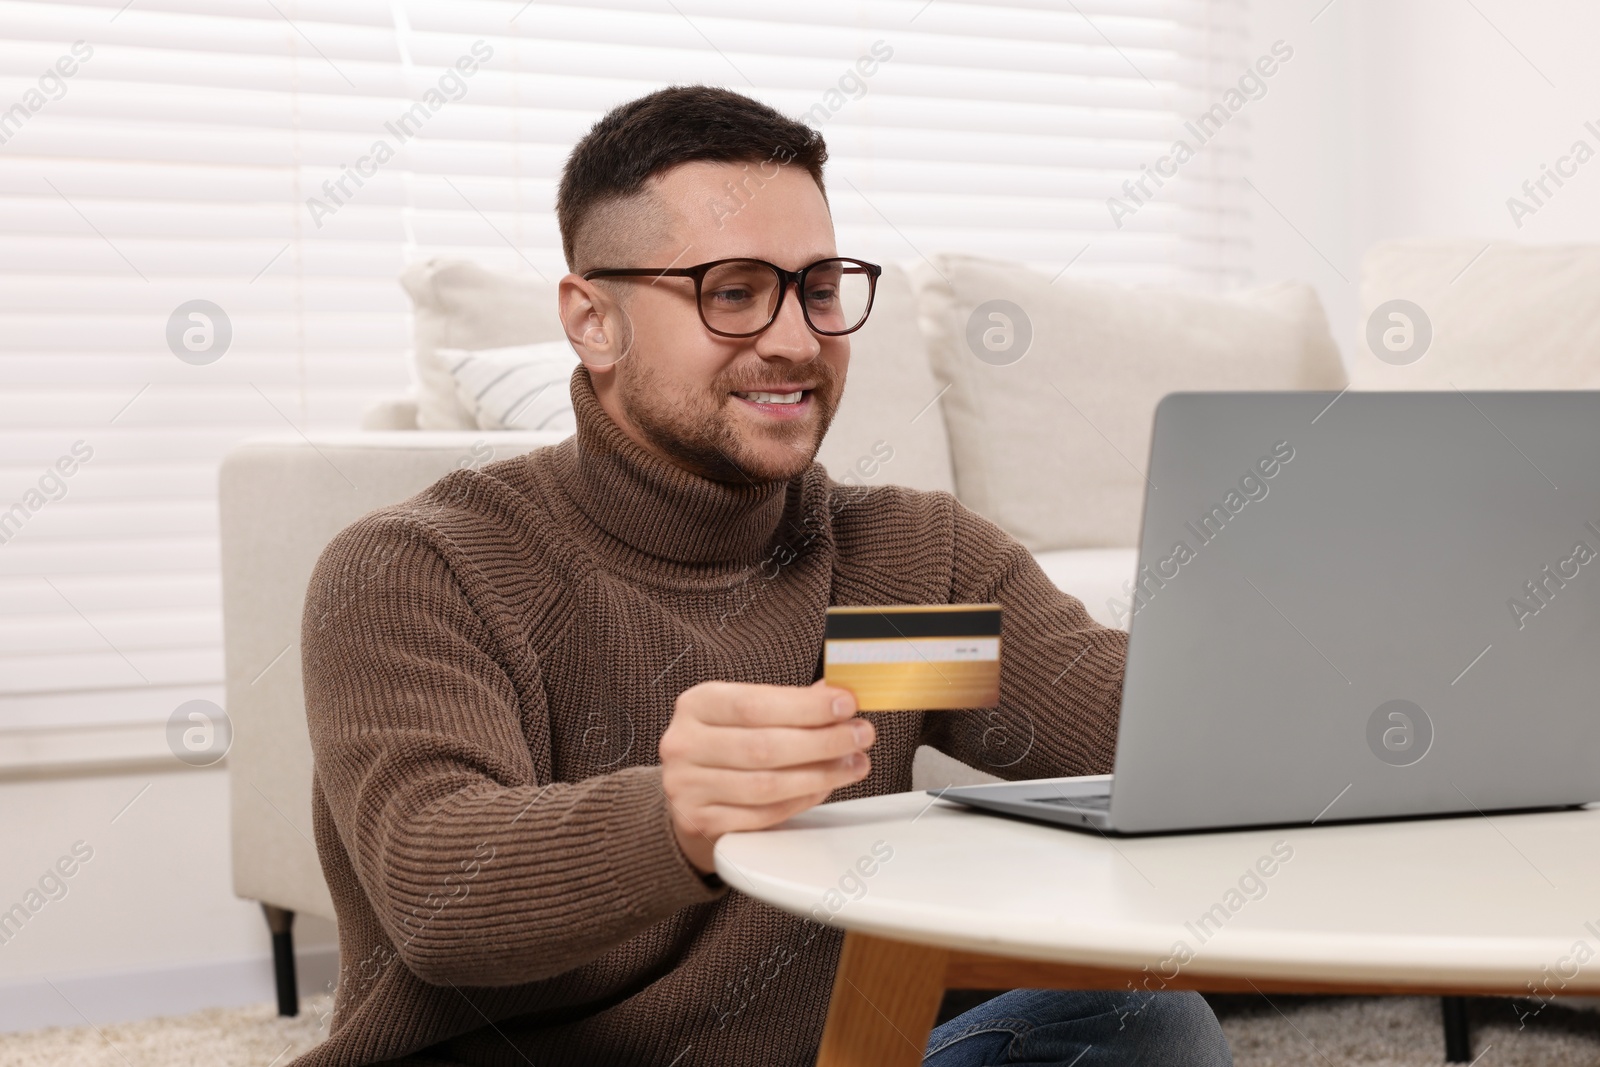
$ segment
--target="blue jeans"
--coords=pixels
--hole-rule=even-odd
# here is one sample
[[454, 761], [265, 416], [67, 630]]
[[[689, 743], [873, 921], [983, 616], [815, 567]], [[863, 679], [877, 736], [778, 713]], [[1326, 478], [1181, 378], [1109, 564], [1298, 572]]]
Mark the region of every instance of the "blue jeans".
[[1037, 1067], [1107, 1067], [1136, 1064], [1140, 1067], [1231, 1067], [1233, 1062], [1228, 1043], [1210, 1007], [1196, 992], [1014, 990], [990, 1000], [933, 1030], [922, 1067], [996, 1067], [1000, 1065], [1033, 1065]]

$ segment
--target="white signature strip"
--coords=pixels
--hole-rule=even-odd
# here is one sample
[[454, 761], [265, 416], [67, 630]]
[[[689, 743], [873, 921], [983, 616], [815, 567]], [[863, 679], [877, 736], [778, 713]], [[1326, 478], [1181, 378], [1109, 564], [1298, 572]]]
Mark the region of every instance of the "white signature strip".
[[825, 641], [825, 653], [828, 664], [856, 663], [889, 663], [908, 662], [997, 661], [999, 657], [999, 637], [977, 637], [973, 638], [907, 638], [832, 640]]

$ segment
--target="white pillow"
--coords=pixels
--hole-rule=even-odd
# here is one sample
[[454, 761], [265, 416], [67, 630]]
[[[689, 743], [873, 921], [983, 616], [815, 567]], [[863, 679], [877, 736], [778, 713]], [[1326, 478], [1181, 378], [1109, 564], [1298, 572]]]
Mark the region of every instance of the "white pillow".
[[[1476, 240], [1423, 239], [1381, 243], [1364, 256], [1361, 285], [1362, 316], [1351, 374], [1353, 388], [1373, 390], [1600, 389], [1600, 244], [1526, 245]], [[1385, 330], [1403, 330], [1396, 337], [1398, 352], [1385, 345]]]
[[549, 430], [573, 433], [577, 429], [570, 393], [570, 378], [579, 360], [569, 343], [564, 340], [475, 351], [449, 348], [436, 349], [454, 381], [457, 400], [471, 416], [478, 430]]
[[842, 400], [816, 456], [833, 478], [848, 485], [898, 484], [917, 489], [954, 491], [949, 439], [942, 410], [935, 399], [942, 389], [929, 363], [926, 339], [919, 328], [917, 300], [906, 270], [895, 263], [884, 264], [870, 317], [860, 331], [850, 336], [852, 354]]
[[471, 261], [441, 257], [410, 263], [401, 274], [401, 283], [413, 301], [413, 358], [417, 403], [416, 425], [419, 430], [475, 429], [472, 413], [459, 402], [453, 378], [440, 348], [476, 351], [566, 339], [558, 313], [556, 283], [530, 273], [493, 270]]
[[919, 293], [935, 372], [951, 386], [942, 400], [952, 445], [958, 498], [1038, 552], [1060, 549], [1129, 546], [1137, 543], [1154, 409], [1162, 396], [1173, 391], [1339, 389], [1346, 383], [1339, 354], [1314, 291], [1302, 283], [1283, 283], [1223, 296], [1050, 277], [1017, 264], [962, 255], [935, 256], [937, 272]]

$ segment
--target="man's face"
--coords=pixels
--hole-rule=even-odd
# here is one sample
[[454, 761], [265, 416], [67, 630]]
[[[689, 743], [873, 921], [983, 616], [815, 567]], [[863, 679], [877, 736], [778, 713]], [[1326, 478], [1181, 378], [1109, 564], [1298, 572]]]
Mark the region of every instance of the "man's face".
[[[717, 480], [737, 483], [787, 480], [810, 465], [841, 397], [850, 355], [849, 338], [818, 336], [807, 327], [794, 289], [786, 292], [776, 322], [755, 337], [729, 338], [709, 332], [697, 311], [693, 278], [637, 278], [607, 282], [600, 290], [620, 297], [627, 345], [608, 369], [589, 363], [597, 394], [608, 415], [638, 443], [679, 466]], [[805, 169], [768, 162], [745, 165], [698, 162], [678, 166], [652, 180], [653, 193], [670, 218], [666, 238], [639, 250], [638, 261], [601, 265], [619, 267], [685, 267], [724, 258], [754, 257], [793, 271], [837, 254], [830, 215], [820, 190]]]

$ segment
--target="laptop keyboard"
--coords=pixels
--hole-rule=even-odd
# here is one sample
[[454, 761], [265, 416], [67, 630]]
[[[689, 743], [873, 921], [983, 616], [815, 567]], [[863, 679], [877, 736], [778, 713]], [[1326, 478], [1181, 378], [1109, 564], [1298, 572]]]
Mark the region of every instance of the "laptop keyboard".
[[1047, 804], [1096, 811], [1109, 811], [1110, 794], [1096, 794], [1072, 797], [1060, 796], [1027, 798], [1034, 803]]

